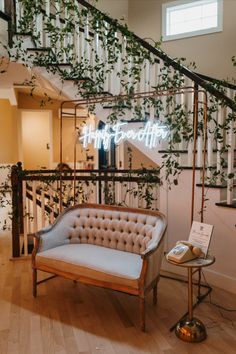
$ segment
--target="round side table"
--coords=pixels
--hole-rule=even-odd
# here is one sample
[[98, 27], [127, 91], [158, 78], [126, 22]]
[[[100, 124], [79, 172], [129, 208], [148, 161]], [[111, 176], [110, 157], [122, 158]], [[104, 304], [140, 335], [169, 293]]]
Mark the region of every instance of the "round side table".
[[200, 342], [206, 339], [207, 333], [204, 324], [200, 320], [193, 316], [193, 284], [192, 280], [193, 276], [193, 269], [196, 268], [200, 269], [200, 268], [209, 266], [215, 262], [215, 258], [211, 256], [207, 256], [206, 258], [199, 258], [183, 263], [179, 263], [171, 261], [166, 258], [167, 262], [168, 262], [174, 265], [187, 268], [188, 272], [188, 315], [180, 320], [177, 324], [175, 330], [176, 336], [182, 340], [189, 342]]

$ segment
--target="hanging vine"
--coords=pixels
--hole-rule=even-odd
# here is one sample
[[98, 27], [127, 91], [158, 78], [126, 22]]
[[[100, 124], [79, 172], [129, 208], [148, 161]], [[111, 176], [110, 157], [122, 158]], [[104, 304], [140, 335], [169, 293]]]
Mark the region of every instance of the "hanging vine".
[[[193, 110], [184, 103], [177, 100], [175, 93], [185, 85], [185, 79], [179, 71], [164, 63], [156, 75], [156, 85], [151, 88], [155, 90], [172, 90], [174, 94], [167, 97], [149, 98], [142, 100], [134, 100], [132, 94], [140, 90], [143, 71], [155, 64], [156, 59], [152, 53], [139, 44], [135, 36], [128, 28], [126, 24], [122, 26], [122, 32], [118, 21], [114, 20], [108, 25], [105, 15], [94, 7], [90, 8], [82, 7], [72, 0], [54, 0], [48, 12], [45, 0], [19, 0], [23, 12], [17, 26], [18, 34], [15, 38], [12, 48], [7, 48], [11, 61], [19, 61], [29, 68], [44, 67], [48, 72], [59, 75], [62, 85], [67, 80], [73, 80], [78, 96], [87, 98], [101, 93], [107, 85], [108, 75], [114, 73], [113, 81], [118, 80], [123, 94], [128, 94], [130, 98], [125, 100], [120, 99], [112, 105], [111, 112], [108, 117], [108, 122], [114, 123], [115, 121], [123, 119], [128, 112], [132, 120], [145, 121], [149, 115], [150, 109], [154, 110], [153, 118], [168, 125], [170, 133], [167, 148], [160, 168], [164, 170], [164, 175], [169, 184], [178, 184], [178, 176], [181, 171], [177, 146], [182, 140], [185, 147], [193, 138]], [[221, 125], [216, 119], [215, 115], [219, 108], [225, 105], [214, 97], [210, 96], [210, 104], [207, 111], [208, 130], [207, 135], [213, 137], [214, 142], [218, 142], [216, 149], [221, 154], [220, 167], [208, 166], [208, 182], [217, 180], [224, 181], [228, 178], [234, 178], [233, 174], [228, 175], [224, 170], [225, 164], [225, 154], [228, 147], [226, 140], [230, 125], [235, 121], [235, 113], [229, 113]], [[30, 34], [35, 47], [39, 49], [43, 46], [46, 37], [51, 47], [34, 53], [25, 48], [24, 38], [21, 34]], [[198, 111], [199, 115], [197, 130], [199, 137], [203, 132], [203, 109], [201, 106]], [[226, 93], [220, 82], [215, 82], [211, 85], [223, 93]], [[36, 24], [38, 17], [43, 24], [43, 33], [38, 30]], [[184, 58], [174, 60], [179, 64], [185, 64]], [[160, 42], [154, 42], [154, 46], [160, 50]], [[64, 68], [58, 64], [68, 64], [69, 68]], [[34, 80], [32, 80], [32, 93], [34, 89]], [[80, 51], [78, 47], [83, 45], [84, 49]], [[236, 65], [235, 56], [231, 61]], [[196, 63], [191, 63], [193, 68]], [[80, 38], [85, 39], [81, 43]], [[49, 100], [49, 96], [44, 99]]]

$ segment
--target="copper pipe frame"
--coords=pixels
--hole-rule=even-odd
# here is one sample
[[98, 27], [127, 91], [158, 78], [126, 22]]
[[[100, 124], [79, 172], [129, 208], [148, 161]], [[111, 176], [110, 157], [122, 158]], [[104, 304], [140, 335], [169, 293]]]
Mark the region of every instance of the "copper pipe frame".
[[[74, 176], [73, 183], [73, 195], [74, 199], [73, 201], [73, 205], [75, 205], [76, 193], [76, 171], [75, 173], [76, 169], [76, 137], [73, 138], [75, 139], [74, 146], [74, 174], [73, 178]], [[74, 112], [74, 133], [76, 132], [77, 118], [77, 109], [75, 105]]]
[[[86, 105], [103, 103], [116, 102], [129, 99], [135, 100], [143, 98], [159, 97], [170, 96], [174, 96], [186, 93], [194, 93], [194, 146], [193, 150], [192, 177], [192, 185], [191, 208], [191, 226], [193, 221], [194, 216], [195, 202], [195, 185], [196, 163], [196, 157], [197, 125], [197, 120], [198, 110], [197, 108], [199, 103], [203, 104], [204, 108], [204, 123], [203, 138], [204, 142], [203, 147], [203, 156], [202, 179], [201, 206], [200, 215], [201, 213], [201, 222], [205, 221], [204, 220], [204, 207], [205, 201], [204, 194], [205, 190], [204, 188], [204, 184], [206, 165], [206, 150], [207, 128], [207, 94], [205, 90], [190, 86], [185, 86], [177, 89], [175, 88], [167, 90], [157, 90], [153, 91], [129, 94], [118, 95], [114, 96], [97, 96], [90, 98], [74, 100], [63, 101], [61, 104], [61, 112], [60, 116], [61, 120], [60, 125], [60, 166], [62, 163], [62, 149], [63, 145], [62, 132], [63, 124], [62, 126], [63, 111], [63, 107], [67, 104], [74, 104], [74, 126], [76, 129], [76, 111], [78, 107]], [[62, 210], [62, 171], [60, 167], [60, 213]], [[74, 177], [75, 179], [76, 163], [76, 145], [74, 148]], [[199, 92], [204, 95], [204, 100], [199, 102], [198, 96]], [[74, 204], [75, 202], [75, 181], [74, 183]]]

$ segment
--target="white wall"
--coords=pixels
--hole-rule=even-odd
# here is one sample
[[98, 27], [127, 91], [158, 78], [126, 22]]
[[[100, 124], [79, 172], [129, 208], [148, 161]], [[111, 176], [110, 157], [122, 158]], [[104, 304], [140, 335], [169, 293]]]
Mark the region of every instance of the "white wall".
[[128, 0], [98, 0], [98, 2], [96, 5], [97, 8], [101, 11], [106, 13], [112, 17], [113, 18], [120, 19], [124, 19], [124, 21], [127, 21], [128, 17]]
[[[236, 23], [235, 19], [236, 9], [236, 0], [223, 0], [223, 30], [222, 32], [194, 37], [163, 42], [162, 49], [171, 56], [179, 58], [182, 57], [186, 58], [188, 63], [193, 61], [196, 62], [198, 72], [217, 78], [231, 78], [236, 76], [235, 67], [232, 66], [231, 57], [236, 54]], [[129, 0], [129, 7], [128, 11], [129, 15], [128, 22], [130, 29], [143, 38], [152, 38], [159, 41], [161, 37], [161, 13], [162, 3], [172, 1], [162, 0]]]
[[[214, 226], [209, 253], [216, 257], [216, 262], [211, 266], [203, 270], [209, 283], [220, 288], [236, 293], [236, 267], [235, 263], [236, 237], [236, 209], [220, 207], [214, 204], [220, 200], [220, 189], [213, 189], [208, 189], [206, 198], [210, 200], [206, 202], [206, 211], [204, 215], [204, 222]], [[170, 250], [175, 244], [177, 240], [188, 240], [191, 225], [190, 221], [191, 215], [191, 193], [192, 171], [186, 169], [180, 174], [179, 185], [174, 187], [169, 191], [165, 190], [163, 185], [161, 189], [160, 204], [160, 210], [166, 214], [168, 222], [166, 250]], [[195, 192], [196, 203], [194, 220], [200, 221], [200, 214], [201, 188], [196, 187]], [[186, 275], [186, 272], [176, 266], [169, 265], [164, 259], [161, 269]]]

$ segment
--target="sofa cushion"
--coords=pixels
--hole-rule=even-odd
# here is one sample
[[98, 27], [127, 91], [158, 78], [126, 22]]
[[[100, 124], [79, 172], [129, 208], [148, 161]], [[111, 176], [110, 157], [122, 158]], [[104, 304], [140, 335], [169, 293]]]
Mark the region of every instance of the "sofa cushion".
[[76, 275], [78, 280], [81, 277], [88, 277], [97, 280], [125, 285], [137, 289], [142, 266], [142, 261], [141, 256], [133, 253], [121, 251], [109, 248], [88, 244], [69, 244], [50, 249], [39, 253], [36, 256], [36, 267], [39, 268], [48, 267], [60, 271]]
[[48, 230], [42, 232], [39, 251], [44, 251], [48, 249], [68, 244], [90, 244], [138, 254], [141, 254], [151, 247], [152, 249], [153, 243], [158, 244], [163, 226], [163, 221], [159, 214], [149, 215], [149, 213], [140, 213], [138, 209], [135, 213], [133, 209], [130, 211], [111, 209], [101, 209], [102, 205], [94, 207], [85, 207], [68, 209], [64, 214], [61, 214], [53, 226]]

